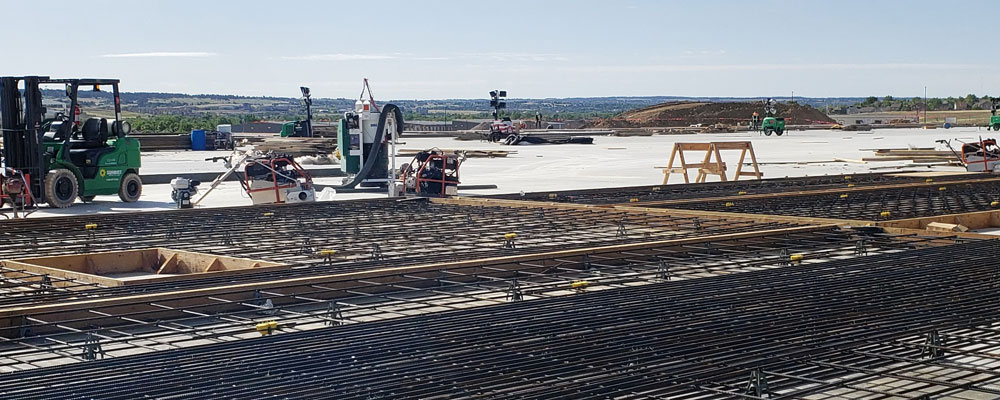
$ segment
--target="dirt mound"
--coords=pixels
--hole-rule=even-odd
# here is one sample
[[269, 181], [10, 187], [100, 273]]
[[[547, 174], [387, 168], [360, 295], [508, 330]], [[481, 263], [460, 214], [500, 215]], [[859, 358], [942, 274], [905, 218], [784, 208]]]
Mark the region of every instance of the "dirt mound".
[[[697, 124], [710, 125], [719, 123], [733, 125], [740, 124], [747, 125], [754, 112], [763, 115], [761, 102], [720, 102], [716, 103], [700, 102], [668, 102], [644, 108], [628, 111], [613, 117], [594, 121], [588, 126], [595, 128], [675, 127], [689, 126]], [[813, 107], [805, 105], [780, 103], [776, 105], [777, 116], [785, 118], [786, 124], [793, 125], [803, 125], [821, 123], [836, 123], [832, 119]]]

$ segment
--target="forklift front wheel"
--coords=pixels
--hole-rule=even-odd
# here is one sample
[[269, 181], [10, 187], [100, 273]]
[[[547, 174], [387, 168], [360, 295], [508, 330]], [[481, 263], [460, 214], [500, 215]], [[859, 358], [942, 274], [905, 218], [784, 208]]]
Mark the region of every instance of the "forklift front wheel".
[[44, 182], [44, 186], [46, 201], [50, 206], [57, 208], [66, 208], [72, 205], [78, 194], [78, 183], [74, 174], [67, 169], [56, 169], [47, 173]]
[[142, 194], [142, 183], [140, 177], [135, 172], [128, 172], [123, 177], [120, 183], [119, 198], [125, 202], [136, 202]]

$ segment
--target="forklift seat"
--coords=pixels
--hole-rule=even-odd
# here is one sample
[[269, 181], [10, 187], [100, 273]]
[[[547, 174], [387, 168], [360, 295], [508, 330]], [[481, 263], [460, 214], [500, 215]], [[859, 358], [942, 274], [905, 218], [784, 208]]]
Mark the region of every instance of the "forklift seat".
[[61, 142], [71, 135], [71, 124], [64, 122], [60, 121], [56, 121], [51, 124], [50, 131], [44, 134], [44, 141], [57, 141]]
[[108, 127], [107, 120], [102, 118], [88, 118], [79, 133], [81, 137], [71, 140], [72, 148], [77, 149], [89, 149], [105, 147], [108, 136]]
[[69, 156], [72, 163], [81, 169], [85, 179], [91, 179], [95, 177], [98, 170], [99, 160], [102, 155], [115, 151], [115, 148], [107, 145], [108, 133], [108, 125], [106, 120], [102, 118], [90, 118], [84, 124], [79, 133], [82, 138], [70, 140], [70, 145]]

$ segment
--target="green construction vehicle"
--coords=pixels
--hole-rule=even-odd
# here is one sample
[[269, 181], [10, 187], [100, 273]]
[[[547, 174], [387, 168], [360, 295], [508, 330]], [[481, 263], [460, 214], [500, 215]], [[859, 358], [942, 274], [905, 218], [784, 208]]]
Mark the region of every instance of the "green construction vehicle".
[[784, 118], [780, 117], [776, 117], [768, 116], [763, 119], [761, 123], [761, 129], [766, 136], [769, 136], [773, 133], [780, 137], [784, 133], [785, 129], [785, 122]]
[[[63, 208], [71, 206], [77, 197], [88, 203], [97, 195], [118, 195], [123, 202], [134, 202], [138, 200], [142, 192], [142, 182], [138, 174], [141, 162], [138, 139], [125, 136], [130, 132], [129, 125], [122, 120], [119, 93], [119, 79], [53, 79], [38, 76], [0, 77], [0, 110], [2, 114], [4, 171], [1, 197], [12, 204], [47, 203], [51, 207]], [[78, 94], [82, 87], [101, 93], [103, 87], [110, 87], [113, 95], [114, 119], [91, 117], [81, 122]], [[49, 118], [42, 101], [41, 85], [60, 85], [65, 88], [69, 113], [60, 112]]]
[[300, 121], [287, 122], [283, 123], [280, 133], [280, 137], [313, 137], [311, 106], [312, 102], [311, 99], [309, 87], [299, 87], [303, 96], [303, 101], [306, 107], [307, 116], [306, 120]]
[[997, 111], [1000, 106], [1000, 98], [994, 97], [989, 97], [992, 103], [991, 114], [990, 120], [987, 129], [991, 128], [995, 131], [1000, 131], [1000, 116], [997, 115]]
[[775, 117], [776, 111], [775, 103], [773, 99], [769, 98], [762, 102], [765, 115], [758, 128], [758, 131], [763, 132], [765, 136], [769, 136], [773, 133], [780, 136], [785, 132], [785, 119], [782, 117]]

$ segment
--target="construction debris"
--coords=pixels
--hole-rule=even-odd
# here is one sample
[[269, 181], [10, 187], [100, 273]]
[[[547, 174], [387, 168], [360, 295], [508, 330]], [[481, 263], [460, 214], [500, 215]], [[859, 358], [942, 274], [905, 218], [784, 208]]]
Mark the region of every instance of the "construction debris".
[[908, 160], [926, 162], [937, 162], [960, 161], [960, 156], [950, 150], [936, 150], [932, 148], [919, 148], [915, 149], [875, 149], [874, 152], [875, 157], [866, 157], [861, 160], [866, 162], [870, 161], [874, 162], [887, 161], [903, 161]]
[[932, 222], [928, 223], [926, 229], [930, 231], [951, 232], [967, 232], [968, 228], [962, 225], [958, 224], [952, 224], [940, 222]]
[[[498, 150], [469, 150], [447, 149], [437, 149], [442, 152], [449, 154], [464, 154], [466, 158], [489, 158], [506, 157], [511, 154], [516, 154], [518, 151]], [[397, 151], [396, 155], [402, 157], [412, 157], [426, 150], [410, 149], [401, 149]]]
[[295, 156], [306, 155], [310, 156], [317, 155], [326, 155], [333, 154], [337, 149], [337, 139], [334, 137], [267, 137], [255, 144], [255, 148], [263, 152], [271, 151]]

